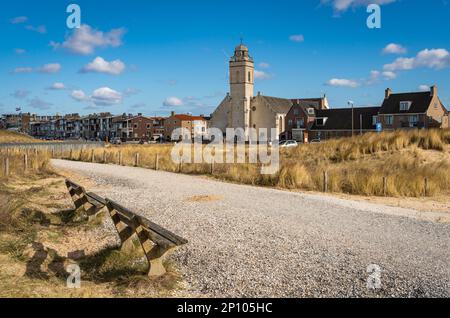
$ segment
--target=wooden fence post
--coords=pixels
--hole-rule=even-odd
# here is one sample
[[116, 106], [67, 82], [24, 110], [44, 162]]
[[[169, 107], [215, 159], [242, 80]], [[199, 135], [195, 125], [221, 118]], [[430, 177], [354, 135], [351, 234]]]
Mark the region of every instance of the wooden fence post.
[[118, 156], [119, 154], [119, 165], [122, 165], [122, 153], [120, 150]]
[[26, 152], [23, 156], [24, 168], [24, 172], [27, 172], [28, 168], [28, 155]]
[[155, 170], [158, 171], [159, 169], [159, 154], [156, 155], [155, 164]]
[[427, 197], [428, 195], [429, 190], [428, 187], [428, 178], [425, 178], [424, 181], [424, 196]]
[[328, 173], [329, 172], [325, 171], [323, 173], [323, 192], [328, 192]]
[[383, 177], [383, 194], [386, 198], [387, 194], [387, 177]]
[[135, 167], [138, 167], [139, 165], [139, 161], [140, 155], [141, 154], [137, 153], [135, 155]]
[[4, 173], [5, 177], [8, 177], [9, 175], [9, 157], [5, 157], [4, 162]]
[[91, 154], [91, 162], [94, 163], [95, 163], [95, 151], [96, 150], [92, 149]]
[[106, 154], [106, 150], [104, 150], [103, 155], [103, 163], [105, 163], [106, 165], [107, 161]]

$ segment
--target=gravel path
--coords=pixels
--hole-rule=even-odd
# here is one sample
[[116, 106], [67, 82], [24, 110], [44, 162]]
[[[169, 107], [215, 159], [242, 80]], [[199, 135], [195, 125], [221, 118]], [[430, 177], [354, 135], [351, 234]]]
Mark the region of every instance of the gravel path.
[[[206, 178], [180, 175], [137, 168], [54, 160], [55, 167], [72, 171], [90, 179], [99, 186], [89, 190], [108, 197], [137, 212], [189, 240], [189, 244], [181, 248], [171, 256], [184, 276], [186, 287], [179, 296], [253, 297], [450, 297], [450, 225], [401, 216], [413, 211], [385, 206], [339, 199], [327, 196], [294, 193], [263, 188], [217, 182]], [[367, 289], [368, 268], [373, 263], [381, 268], [381, 289]]]

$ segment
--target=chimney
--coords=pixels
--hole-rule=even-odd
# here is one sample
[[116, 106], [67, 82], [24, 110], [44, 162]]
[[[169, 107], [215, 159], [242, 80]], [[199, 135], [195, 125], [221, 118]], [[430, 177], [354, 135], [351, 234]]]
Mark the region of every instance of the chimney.
[[433, 85], [430, 89], [431, 96], [433, 97], [438, 95], [438, 87], [435, 85]]
[[392, 92], [393, 91], [389, 88], [388, 87], [385, 91], [385, 99], [387, 99], [391, 96]]

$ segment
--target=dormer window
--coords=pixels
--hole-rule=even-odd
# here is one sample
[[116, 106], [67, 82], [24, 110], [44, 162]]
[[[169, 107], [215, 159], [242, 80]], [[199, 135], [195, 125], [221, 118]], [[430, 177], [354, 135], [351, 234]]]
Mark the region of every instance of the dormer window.
[[401, 102], [400, 103], [400, 111], [408, 111], [410, 109], [412, 102], [408, 101], [403, 101]]
[[319, 126], [324, 126], [327, 120], [327, 118], [317, 118], [316, 121], [316, 125]]

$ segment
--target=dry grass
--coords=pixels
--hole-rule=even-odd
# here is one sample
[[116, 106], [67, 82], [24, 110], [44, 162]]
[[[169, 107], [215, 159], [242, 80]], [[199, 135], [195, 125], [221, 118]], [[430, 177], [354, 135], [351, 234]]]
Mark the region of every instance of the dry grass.
[[[44, 176], [51, 173], [50, 160], [50, 154], [46, 151], [27, 151], [20, 149], [0, 149], [0, 182], [12, 177], [21, 176]], [[7, 164], [6, 157], [8, 160], [9, 174], [6, 175], [5, 165]], [[27, 157], [27, 164], [25, 167], [25, 154]]]
[[30, 143], [43, 142], [43, 141], [36, 139], [33, 138], [27, 135], [11, 131], [5, 130], [0, 130], [0, 144], [11, 143]]
[[[259, 164], [215, 164], [213, 176], [223, 180], [246, 184], [315, 191], [323, 191], [323, 172], [327, 170], [329, 181], [328, 188], [330, 192], [374, 196], [419, 197], [425, 195], [425, 178], [428, 179], [427, 196], [438, 196], [450, 194], [450, 131], [439, 130], [417, 131], [400, 131], [391, 133], [371, 134], [327, 141], [319, 144], [302, 145], [293, 149], [282, 149], [280, 156], [280, 171], [274, 175], [261, 175]], [[185, 164], [181, 167], [172, 162], [170, 155], [173, 145], [154, 145], [150, 146], [124, 145], [91, 150], [73, 152], [71, 157], [67, 152], [61, 158], [91, 162], [119, 164], [120, 156], [122, 165], [134, 166], [136, 154], [139, 154], [138, 166], [155, 170], [157, 155], [159, 159], [159, 169], [171, 172], [182, 172], [188, 174], [211, 175], [211, 164]], [[387, 177], [387, 185], [384, 189], [383, 177]]]
[[[141, 249], [132, 246], [128, 249], [117, 250], [115, 232], [106, 230], [102, 214], [91, 220], [86, 219], [82, 210], [75, 211], [71, 210], [72, 203], [65, 187], [63, 178], [52, 175], [48, 177], [15, 177], [0, 185], [0, 266], [2, 270], [0, 274], [0, 297], [136, 297], [159, 297], [170, 296], [178, 287], [179, 277], [173, 265], [169, 264], [168, 273], [159, 279], [151, 279], [146, 276], [148, 265]], [[70, 289], [65, 285], [68, 274], [65, 270], [66, 266], [77, 262], [81, 270], [81, 289]], [[78, 255], [74, 261], [74, 254]]]

